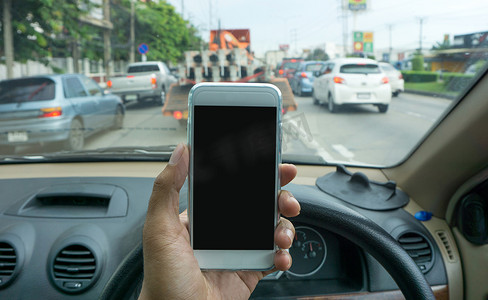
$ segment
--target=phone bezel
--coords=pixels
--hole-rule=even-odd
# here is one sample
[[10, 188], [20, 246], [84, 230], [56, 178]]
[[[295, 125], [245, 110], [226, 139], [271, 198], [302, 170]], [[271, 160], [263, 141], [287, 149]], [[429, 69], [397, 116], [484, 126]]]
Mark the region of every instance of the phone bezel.
[[[271, 84], [216, 83], [202, 83], [194, 86], [189, 93], [188, 130], [188, 141], [190, 152], [190, 159], [188, 181], [189, 192], [188, 195], [188, 212], [191, 244], [193, 249], [193, 147], [193, 118], [195, 106], [243, 106], [266, 107], [277, 107], [276, 144], [275, 199], [277, 200], [280, 187], [279, 165], [281, 162], [281, 125], [282, 103], [281, 92], [277, 87]], [[193, 250], [195, 256], [201, 269], [242, 270], [267, 270], [273, 268], [274, 264], [274, 255], [277, 248], [273, 243], [273, 250]], [[276, 227], [279, 218], [277, 202], [275, 200], [275, 214], [274, 226]]]

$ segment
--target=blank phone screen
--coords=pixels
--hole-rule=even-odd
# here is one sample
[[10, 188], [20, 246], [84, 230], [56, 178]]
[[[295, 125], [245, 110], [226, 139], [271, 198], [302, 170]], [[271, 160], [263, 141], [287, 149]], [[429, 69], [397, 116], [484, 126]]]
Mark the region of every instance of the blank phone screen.
[[276, 174], [276, 137], [277, 107], [207, 106], [195, 106], [193, 117], [194, 134], [193, 143], [193, 248], [199, 250], [274, 250], [274, 235]]

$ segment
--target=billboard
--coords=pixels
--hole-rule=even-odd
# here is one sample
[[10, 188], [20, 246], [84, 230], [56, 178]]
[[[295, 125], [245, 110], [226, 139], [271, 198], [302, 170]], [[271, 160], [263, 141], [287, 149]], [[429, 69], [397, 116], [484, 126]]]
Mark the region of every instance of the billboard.
[[373, 47], [373, 36], [374, 38], [373, 32], [362, 32], [356, 31], [354, 32], [353, 33], [353, 49], [354, 53], [373, 53], [374, 48]]
[[367, 6], [367, 1], [365, 0], [348, 0], [348, 6], [349, 10], [358, 11], [362, 10], [366, 10]]

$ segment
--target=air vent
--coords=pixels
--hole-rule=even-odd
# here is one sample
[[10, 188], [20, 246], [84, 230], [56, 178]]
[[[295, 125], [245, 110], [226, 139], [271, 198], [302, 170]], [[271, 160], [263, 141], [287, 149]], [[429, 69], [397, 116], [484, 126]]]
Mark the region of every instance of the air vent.
[[448, 257], [448, 261], [451, 262], [456, 262], [457, 260], [453, 250], [451, 246], [451, 243], [449, 238], [446, 232], [441, 230], [440, 230], [436, 232], [437, 235], [440, 239], [441, 240]]
[[56, 285], [63, 291], [71, 293], [81, 292], [89, 287], [94, 279], [97, 268], [97, 261], [93, 252], [85, 246], [76, 244], [74, 245], [70, 245], [61, 249], [55, 257], [52, 267], [53, 278]]
[[431, 245], [427, 239], [419, 233], [413, 232], [408, 232], [401, 235], [398, 239], [398, 241], [403, 248], [410, 256], [418, 266], [420, 270], [424, 273], [429, 271], [433, 264], [433, 249]]
[[0, 242], [0, 287], [2, 287], [8, 283], [13, 277], [17, 264], [17, 254], [14, 247], [10, 244], [6, 242]]

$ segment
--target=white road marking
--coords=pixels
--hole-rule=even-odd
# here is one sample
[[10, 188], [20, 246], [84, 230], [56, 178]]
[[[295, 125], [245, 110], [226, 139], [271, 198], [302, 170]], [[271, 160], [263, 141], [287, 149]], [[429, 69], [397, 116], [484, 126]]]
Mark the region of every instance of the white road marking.
[[340, 144], [335, 144], [331, 146], [333, 147], [332, 148], [338, 152], [344, 157], [350, 159], [351, 159], [354, 157], [354, 153], [353, 153], [347, 149], [344, 145]]
[[283, 121], [286, 122], [288, 126], [291, 126], [297, 133], [296, 138], [297, 138], [308, 148], [316, 151], [317, 155], [318, 155], [323, 158], [323, 160], [327, 162], [334, 161], [335, 161], [333, 157], [317, 142], [315, 138], [310, 138], [308, 133], [300, 126], [298, 125], [297, 121], [290, 118], [287, 118], [287, 119]]
[[406, 111], [405, 114], [406, 114], [417, 117], [422, 118], [424, 117], [420, 114], [412, 112]]

